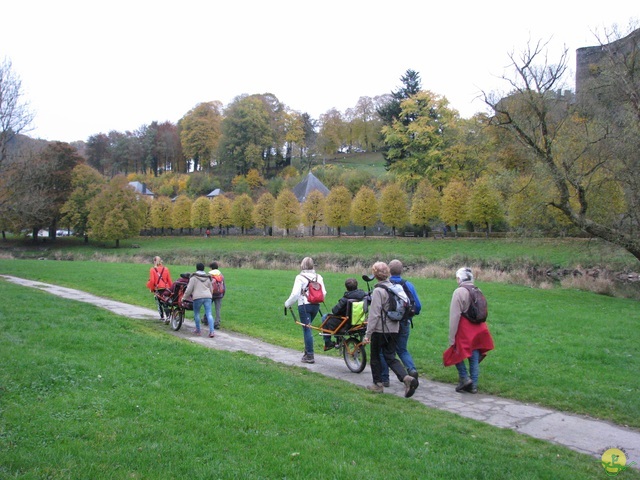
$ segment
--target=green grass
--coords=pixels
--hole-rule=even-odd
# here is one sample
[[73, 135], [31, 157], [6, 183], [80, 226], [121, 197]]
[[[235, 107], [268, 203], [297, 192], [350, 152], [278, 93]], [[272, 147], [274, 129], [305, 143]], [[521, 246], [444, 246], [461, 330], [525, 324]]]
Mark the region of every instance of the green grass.
[[18, 258], [53, 258], [69, 260], [78, 259], [98, 259], [109, 256], [129, 261], [149, 261], [155, 254], [169, 260], [198, 258], [213, 256], [228, 259], [227, 264], [247, 263], [257, 256], [265, 260], [293, 259], [298, 262], [303, 256], [310, 255], [322, 262], [333, 262], [345, 264], [361, 261], [368, 265], [379, 258], [387, 258], [392, 255], [403, 259], [405, 263], [431, 263], [460, 264], [464, 263], [511, 268], [543, 267], [584, 268], [597, 266], [623, 270], [638, 269], [638, 261], [626, 251], [599, 240], [577, 239], [504, 239], [466, 238], [435, 240], [428, 238], [392, 238], [372, 237], [364, 238], [342, 237], [302, 238], [234, 236], [214, 237], [207, 239], [199, 235], [186, 236], [140, 237], [121, 242], [121, 248], [114, 248], [114, 243], [107, 244], [92, 242], [85, 245], [81, 239], [70, 237], [58, 238], [55, 243], [39, 243], [35, 245], [26, 240], [13, 240], [0, 242], [0, 253]]
[[[481, 365], [481, 391], [566, 411], [584, 414], [640, 428], [640, 377], [634, 373], [640, 369], [640, 336], [637, 329], [640, 318], [637, 301], [607, 297], [571, 290], [538, 290], [512, 285], [478, 282], [489, 299], [489, 324], [497, 347]], [[290, 316], [283, 316], [283, 302], [288, 297], [296, 271], [237, 269], [224, 269], [228, 288], [223, 305], [222, 320], [225, 328], [257, 337], [282, 346], [302, 349], [302, 332]], [[115, 263], [0, 260], [0, 272], [80, 289], [134, 304], [154, 308], [152, 296], [145, 288], [149, 265]], [[421, 374], [433, 380], [454, 383], [457, 375], [455, 369], [442, 367], [442, 352], [446, 348], [448, 335], [448, 308], [455, 281], [412, 278], [423, 304], [423, 313], [415, 319], [409, 346]], [[328, 291], [327, 302], [331, 307], [344, 292], [344, 274], [320, 272], [324, 275]], [[193, 268], [185, 265], [168, 265], [174, 277]]]
[[[262, 479], [286, 478], [307, 479], [355, 478], [548, 479], [605, 478], [599, 460], [552, 444], [443, 412], [391, 395], [374, 395], [350, 384], [246, 354], [210, 350], [164, 333], [156, 322], [126, 319], [95, 307], [0, 281], [0, 291], [7, 300], [0, 305], [0, 478], [41, 479], [187, 478]], [[32, 262], [40, 264], [40, 271], [63, 277], [64, 283], [85, 282], [89, 291], [102, 281], [102, 291], [123, 291], [117, 285], [134, 279], [137, 266], [107, 265], [104, 273], [89, 264], [67, 263], [67, 275], [62, 275], [53, 262]], [[253, 324], [253, 316], [237, 313], [224, 319], [233, 325]], [[238, 304], [231, 292], [226, 308], [230, 313]], [[267, 307], [256, 305], [252, 311], [262, 310], [264, 320], [270, 316]], [[269, 319], [274, 328], [289, 326], [274, 317]], [[640, 472], [627, 470], [623, 478], [640, 478]], [[1, 269], [5, 274], [11, 264], [3, 261]], [[275, 273], [280, 279], [290, 272]]]

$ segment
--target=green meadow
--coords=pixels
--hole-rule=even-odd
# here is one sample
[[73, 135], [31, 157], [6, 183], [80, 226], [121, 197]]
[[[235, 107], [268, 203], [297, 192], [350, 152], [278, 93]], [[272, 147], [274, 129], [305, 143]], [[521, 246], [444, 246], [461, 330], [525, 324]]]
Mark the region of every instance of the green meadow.
[[[604, 474], [596, 459], [389, 395], [374, 396], [363, 389], [293, 367], [287, 367], [248, 355], [211, 351], [168, 335], [169, 328], [156, 322], [127, 319], [93, 307], [0, 281], [0, 291], [12, 301], [0, 304], [0, 354], [5, 367], [0, 375], [0, 478], [347, 478], [355, 475], [376, 478], [601, 478]], [[362, 259], [363, 264], [396, 256], [409, 264], [424, 261], [425, 255], [453, 264], [463, 256], [504, 263], [525, 257], [568, 267], [600, 259], [628, 261], [623, 254], [592, 242], [534, 241], [527, 252], [526, 242], [457, 241], [429, 241], [421, 239], [297, 239], [135, 238], [138, 248], [98, 249], [70, 242], [36, 249], [26, 246], [11, 250], [24, 259], [0, 259], [0, 273], [76, 288], [128, 303], [154, 308], [153, 298], [145, 287], [149, 268], [148, 260], [154, 251], [168, 259], [230, 259], [286, 256], [292, 268], [221, 267], [229, 284], [221, 315], [224, 328], [302, 351], [302, 332], [282, 310], [303, 255], [327, 259]], [[564, 288], [539, 289], [479, 279], [478, 283], [490, 301], [489, 325], [497, 347], [481, 365], [481, 392], [640, 428], [640, 381], [635, 373], [640, 367], [639, 302]], [[442, 367], [442, 353], [447, 344], [448, 307], [455, 280], [409, 276], [423, 303], [423, 313], [415, 319], [409, 346], [422, 377], [452, 384], [456, 383], [456, 369]], [[358, 274], [322, 270], [328, 292], [328, 308], [343, 294], [345, 277]], [[173, 276], [193, 270], [193, 263], [167, 262]], [[638, 471], [624, 471], [620, 477], [640, 478]], [[451, 245], [464, 247], [464, 253], [454, 251]]]

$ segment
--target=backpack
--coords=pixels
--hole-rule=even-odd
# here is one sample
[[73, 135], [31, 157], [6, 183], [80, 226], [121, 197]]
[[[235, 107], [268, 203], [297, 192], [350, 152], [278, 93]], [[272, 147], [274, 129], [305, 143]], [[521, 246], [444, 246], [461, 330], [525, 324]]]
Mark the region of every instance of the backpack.
[[402, 320], [407, 320], [411, 317], [413, 309], [409, 298], [401, 284], [392, 284], [390, 287], [382, 284], [379, 284], [375, 286], [385, 289], [389, 294], [389, 310], [383, 310], [385, 317], [395, 322], [398, 322]]
[[165, 271], [165, 267], [163, 266], [161, 271], [159, 273], [156, 267], [154, 270], [158, 276], [158, 278], [155, 284], [155, 289], [158, 290], [165, 289], [171, 287], [167, 283], [163, 277], [164, 271]]
[[211, 275], [212, 281], [212, 298], [216, 299], [219, 298], [223, 298], [225, 294], [226, 289], [224, 280], [224, 276], [221, 274]]
[[301, 275], [309, 281], [303, 292], [303, 295], [306, 296], [307, 300], [310, 304], [319, 304], [324, 302], [324, 294], [322, 289], [322, 285], [317, 281], [317, 275], [313, 280], [303, 275]]
[[[408, 318], [411, 319], [416, 315], [416, 301], [412, 292], [406, 285], [407, 279], [402, 279], [398, 284], [402, 286], [404, 291], [407, 296], [409, 300], [410, 306], [409, 304]], [[394, 283], [396, 282], [391, 282]]]
[[479, 324], [486, 321], [488, 314], [488, 310], [486, 298], [479, 288], [474, 285], [460, 285], [469, 291], [471, 301], [469, 308], [461, 314], [472, 323]]

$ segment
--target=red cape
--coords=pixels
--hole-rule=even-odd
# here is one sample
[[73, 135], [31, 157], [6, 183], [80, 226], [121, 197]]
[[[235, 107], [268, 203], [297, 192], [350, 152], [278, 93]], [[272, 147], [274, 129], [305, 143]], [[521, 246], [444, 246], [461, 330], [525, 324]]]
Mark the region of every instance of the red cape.
[[485, 322], [478, 324], [472, 323], [463, 316], [461, 316], [457, 332], [455, 338], [455, 343], [443, 353], [443, 362], [445, 367], [457, 364], [471, 356], [473, 350], [480, 350], [480, 362], [485, 357], [487, 352], [494, 349], [493, 339]]

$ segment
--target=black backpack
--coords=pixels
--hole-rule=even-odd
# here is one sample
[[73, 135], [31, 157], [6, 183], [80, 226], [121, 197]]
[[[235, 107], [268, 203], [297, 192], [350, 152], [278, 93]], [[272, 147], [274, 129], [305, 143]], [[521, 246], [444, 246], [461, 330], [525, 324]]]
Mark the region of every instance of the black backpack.
[[479, 324], [486, 321], [488, 314], [487, 302], [486, 298], [479, 288], [474, 285], [460, 285], [469, 291], [471, 303], [466, 312], [461, 314], [472, 323]]

